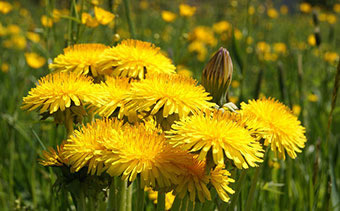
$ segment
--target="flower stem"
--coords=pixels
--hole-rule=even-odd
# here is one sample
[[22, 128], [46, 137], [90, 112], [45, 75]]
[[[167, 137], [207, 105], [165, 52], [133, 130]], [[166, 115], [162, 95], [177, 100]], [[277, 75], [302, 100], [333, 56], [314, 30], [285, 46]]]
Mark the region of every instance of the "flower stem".
[[67, 133], [67, 137], [68, 137], [72, 134], [74, 129], [73, 125], [73, 121], [71, 116], [71, 112], [70, 109], [66, 109], [65, 112], [66, 112], [65, 115], [65, 126]]
[[144, 189], [145, 188], [141, 187], [141, 184], [140, 179], [137, 179], [137, 196], [136, 209], [140, 210], [144, 210]]
[[252, 203], [254, 198], [254, 195], [256, 187], [258, 181], [259, 175], [262, 169], [263, 164], [262, 166], [261, 164], [261, 166], [257, 167], [254, 174], [252, 178], [251, 187], [249, 191], [248, 196], [246, 203], [245, 210], [251, 210]]
[[127, 203], [126, 205], [127, 201], [127, 181], [119, 181], [121, 182], [120, 187], [119, 193], [120, 195], [119, 207], [119, 211], [126, 211]]
[[86, 209], [85, 195], [83, 191], [81, 190], [80, 190], [77, 196], [77, 211], [85, 211]]
[[132, 200], [133, 186], [131, 183], [128, 188], [127, 186], [127, 194], [126, 207], [126, 211], [132, 211]]
[[236, 184], [235, 192], [233, 198], [231, 199], [231, 203], [229, 209], [227, 210], [234, 211], [235, 209], [235, 207], [238, 199], [239, 193], [240, 193], [243, 182], [244, 178], [245, 179], [247, 171], [242, 169], [241, 174]]
[[161, 190], [159, 192], [158, 190], [157, 205], [157, 211], [164, 211], [165, 209], [165, 192]]
[[106, 209], [107, 211], [116, 210], [116, 203], [117, 199], [116, 190], [115, 178], [113, 178], [110, 185], [109, 190], [109, 196], [107, 209]]
[[125, 10], [126, 15], [129, 28], [130, 33], [130, 37], [133, 38], [135, 38], [135, 34], [134, 27], [131, 17], [130, 10], [130, 5], [129, 0], [124, 0], [124, 4]]

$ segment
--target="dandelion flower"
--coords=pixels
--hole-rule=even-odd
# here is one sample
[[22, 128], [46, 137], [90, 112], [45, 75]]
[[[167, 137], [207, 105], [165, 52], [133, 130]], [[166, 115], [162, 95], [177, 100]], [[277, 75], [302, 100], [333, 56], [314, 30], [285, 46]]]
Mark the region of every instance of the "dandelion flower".
[[180, 147], [184, 150], [188, 150], [193, 153], [198, 152], [199, 154], [198, 160], [205, 160], [209, 151], [211, 150], [214, 164], [224, 164], [225, 160], [225, 156], [229, 159], [233, 160], [237, 168], [248, 168], [249, 166], [253, 167], [257, 166], [256, 162], [262, 162], [263, 150], [261, 146], [252, 136], [249, 130], [245, 129], [242, 124], [237, 122], [238, 117], [233, 114], [216, 110], [212, 112], [208, 111], [184, 118], [172, 125], [172, 129], [168, 132], [167, 132], [170, 143], [174, 145], [174, 147]]
[[245, 117], [254, 121], [247, 121], [246, 123], [248, 127], [257, 130], [260, 134], [260, 135], [264, 140], [264, 146], [271, 144], [271, 148], [278, 157], [285, 159], [285, 150], [293, 160], [296, 156], [296, 152], [301, 152], [300, 148], [304, 148], [306, 140], [305, 134], [305, 129], [295, 115], [290, 111], [288, 107], [277, 101], [273, 99], [269, 98], [269, 99], [264, 98], [259, 100], [251, 100], [247, 103], [241, 103], [241, 112]]
[[124, 102], [125, 96], [130, 90], [130, 86], [129, 79], [127, 78], [123, 78], [107, 77], [105, 82], [103, 82], [99, 85], [98, 85], [102, 91], [98, 99], [100, 100], [93, 102], [93, 104], [96, 108], [94, 109], [100, 116], [107, 117], [111, 116], [114, 112], [118, 110], [122, 107], [124, 106]]
[[105, 50], [98, 63], [98, 67], [104, 72], [111, 75], [115, 76], [130, 77], [142, 79], [146, 73], [166, 73], [170, 74], [175, 73], [175, 66], [172, 64], [170, 59], [165, 56], [161, 53], [159, 48], [150, 43], [137, 40], [125, 40], [115, 47]]
[[179, 75], [157, 74], [152, 74], [143, 81], [131, 84], [131, 92], [126, 97], [126, 109], [130, 110], [132, 109], [141, 112], [145, 111], [150, 112], [151, 115], [155, 115], [158, 120], [157, 121], [162, 125], [163, 118], [171, 118], [175, 116], [182, 118], [194, 113], [198, 113], [202, 109], [206, 109], [214, 106], [214, 103], [208, 102], [211, 98], [201, 85], [197, 86], [197, 82], [193, 79], [188, 77]]
[[0, 13], [5, 14], [9, 13], [13, 8], [13, 6], [9, 3], [4, 1], [0, 1]]
[[56, 123], [62, 123], [66, 120], [65, 118], [73, 117], [75, 122], [80, 122], [82, 117], [86, 114], [83, 107], [84, 103], [89, 103], [97, 98], [94, 87], [90, 78], [83, 76], [78, 76], [73, 73], [57, 73], [53, 74], [50, 74], [40, 79], [35, 88], [31, 89], [26, 97], [23, 98], [23, 104], [22, 109], [31, 111], [34, 110], [39, 110], [44, 119], [51, 115], [54, 115]]
[[232, 190], [229, 186], [229, 184], [234, 182], [234, 181], [231, 177], [230, 179], [231, 174], [225, 169], [224, 170], [224, 165], [217, 165], [214, 170], [211, 171], [210, 176], [211, 184], [213, 185], [217, 192], [219, 196], [224, 202], [228, 202], [230, 199], [229, 195], [227, 193], [233, 194], [235, 191]]
[[98, 176], [105, 170], [104, 166], [104, 162], [100, 162], [99, 158], [105, 154], [106, 149], [104, 146], [103, 142], [113, 136], [117, 136], [118, 132], [122, 126], [122, 122], [115, 120], [97, 120], [91, 124], [87, 124], [87, 125], [78, 130], [74, 131], [73, 135], [68, 139], [64, 147], [63, 156], [68, 159], [71, 167], [71, 171], [77, 172], [84, 167], [88, 167], [88, 173], [94, 174], [97, 172]]
[[53, 25], [53, 19], [45, 15], [44, 14], [41, 18], [41, 22], [44, 27], [51, 28]]
[[109, 47], [102, 44], [75, 44], [77, 45], [70, 46], [64, 49], [64, 53], [57, 56], [54, 60], [49, 66], [49, 68], [56, 71], [65, 72], [74, 72], [78, 75], [91, 75], [95, 77], [98, 76], [98, 72], [96, 66], [95, 67], [96, 62], [100, 57], [103, 51]]
[[44, 150], [42, 156], [42, 157], [39, 161], [40, 164], [44, 166], [59, 166], [68, 165], [68, 163], [67, 159], [65, 159], [62, 153], [63, 153], [64, 149], [64, 143], [63, 143], [59, 146], [57, 146], [57, 150], [54, 150], [51, 146], [48, 150]]
[[183, 151], [174, 148], [166, 142], [166, 138], [156, 129], [150, 128], [150, 125], [138, 124], [134, 126], [126, 125], [118, 136], [113, 136], [105, 142], [105, 147], [111, 152], [101, 158], [107, 166], [107, 173], [113, 176], [122, 176], [122, 179], [127, 180], [131, 182], [135, 180], [138, 174], [140, 174], [141, 182], [141, 187], [148, 186], [155, 188], [167, 188], [176, 183], [176, 176], [180, 174], [181, 170], [174, 162]]
[[98, 22], [103, 25], [106, 25], [113, 21], [113, 20], [115, 17], [115, 15], [99, 7], [95, 7], [94, 10], [95, 16]]
[[190, 17], [194, 15], [196, 11], [196, 7], [185, 4], [181, 4], [179, 5], [180, 15], [186, 17]]
[[169, 11], [164, 11], [166, 10], [162, 11], [161, 15], [163, 20], [167, 22], [173, 22], [176, 18], [176, 14], [173, 13]]
[[82, 19], [81, 17], [82, 24], [84, 24], [88, 27], [93, 28], [97, 27], [99, 25], [98, 21], [94, 18], [88, 13], [82, 13]]
[[46, 63], [46, 59], [33, 52], [31, 53], [25, 53], [25, 58], [28, 65], [29, 66], [32, 68], [37, 69], [41, 68]]

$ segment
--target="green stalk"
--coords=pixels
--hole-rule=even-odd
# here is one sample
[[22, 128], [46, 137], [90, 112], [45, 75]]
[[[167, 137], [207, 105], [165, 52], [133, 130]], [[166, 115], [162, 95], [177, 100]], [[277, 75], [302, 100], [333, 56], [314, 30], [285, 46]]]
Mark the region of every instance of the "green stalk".
[[136, 209], [144, 210], [144, 190], [142, 186], [141, 188], [141, 184], [140, 179], [137, 179], [137, 196], [136, 205]]
[[165, 192], [160, 190], [159, 192], [158, 190], [157, 205], [157, 211], [165, 211]]
[[86, 206], [85, 195], [83, 191], [84, 190], [80, 190], [77, 196], [77, 211], [86, 211]]
[[132, 211], [132, 200], [133, 186], [131, 183], [127, 188], [127, 198], [126, 211]]
[[130, 5], [129, 0], [124, 0], [124, 4], [126, 16], [129, 28], [130, 33], [130, 37], [133, 38], [135, 38], [135, 34], [134, 27], [131, 17], [130, 10]]
[[181, 207], [182, 200], [177, 196], [176, 196], [171, 208], [172, 211], [179, 211]]
[[127, 201], [127, 181], [121, 181], [119, 195], [120, 193], [119, 209], [119, 211], [126, 211], [127, 203], [126, 205]]
[[247, 171], [246, 170], [242, 170], [239, 178], [236, 184], [235, 192], [231, 200], [231, 202], [230, 206], [228, 210], [233, 211], [235, 210], [235, 207], [238, 199], [239, 193], [240, 193], [243, 182], [246, 176]]
[[252, 178], [251, 187], [249, 191], [248, 197], [246, 203], [245, 210], [251, 210], [252, 204], [254, 198], [254, 194], [256, 189], [256, 186], [258, 181], [259, 175], [263, 165], [262, 165], [258, 167], [257, 167], [254, 174]]
[[70, 109], [66, 109], [65, 112], [65, 126], [67, 133], [67, 137], [68, 137], [72, 134], [74, 129], [73, 125], [73, 121], [71, 116], [71, 112]]
[[112, 179], [109, 189], [109, 194], [108, 205], [106, 210], [109, 211], [116, 210], [116, 204], [117, 198], [116, 191], [115, 178], [112, 178]]
[[85, 0], [81, 0], [80, 16], [76, 18], [80, 21], [77, 26], [76, 41], [75, 41], [77, 44], [80, 36], [80, 29], [82, 25], [82, 21], [81, 19], [84, 7], [84, 4]]

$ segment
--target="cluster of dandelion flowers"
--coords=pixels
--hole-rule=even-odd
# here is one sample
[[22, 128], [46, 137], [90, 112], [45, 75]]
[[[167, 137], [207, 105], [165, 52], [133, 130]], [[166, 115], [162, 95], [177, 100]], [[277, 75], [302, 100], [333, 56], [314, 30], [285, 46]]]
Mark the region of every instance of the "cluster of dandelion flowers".
[[199, 153], [199, 160], [205, 160], [208, 156], [208, 152], [212, 152], [212, 159], [215, 164], [224, 164], [225, 160], [225, 156], [229, 159], [233, 161], [237, 168], [248, 168], [249, 166], [253, 167], [257, 166], [256, 162], [262, 162], [263, 150], [259, 142], [254, 139], [250, 131], [244, 128], [242, 125], [234, 120], [238, 118], [233, 117], [230, 113], [217, 110], [213, 111], [206, 111], [184, 118], [172, 125], [172, 129], [167, 133], [167, 137], [171, 140], [168, 141], [175, 146], [194, 153]]
[[242, 113], [244, 117], [253, 120], [246, 122], [247, 126], [248, 127], [258, 131], [260, 137], [264, 139], [264, 146], [271, 144], [271, 148], [278, 157], [285, 159], [285, 150], [291, 158], [297, 157], [296, 152], [301, 152], [300, 148], [304, 148], [305, 144], [307, 140], [305, 136], [305, 129], [297, 118], [290, 110], [290, 109], [281, 103], [271, 98], [267, 99], [263, 98], [258, 100], [249, 100], [248, 103], [241, 103], [241, 108], [240, 112]]
[[101, 92], [99, 96], [99, 100], [94, 102], [93, 103], [94, 108], [95, 112], [104, 117], [109, 117], [115, 112], [119, 112], [120, 108], [121, 108], [125, 105], [124, 104], [123, 100], [125, 99], [125, 95], [130, 91], [130, 79], [126, 78], [106, 77], [106, 78], [105, 82], [101, 82], [101, 84], [96, 85]]
[[119, 45], [105, 50], [97, 64], [98, 69], [99, 69], [105, 74], [116, 76], [129, 77], [143, 79], [146, 73], [164, 73], [171, 74], [175, 73], [175, 66], [172, 64], [170, 59], [165, 56], [161, 53], [159, 48], [150, 43], [137, 40], [123, 40]]
[[175, 74], [171, 75], [167, 74], [151, 74], [144, 80], [131, 84], [131, 90], [126, 99], [126, 109], [133, 109], [142, 112], [144, 111], [156, 116], [157, 121], [161, 122], [165, 119], [170, 119], [176, 114], [180, 119], [187, 116], [190, 114], [199, 113], [201, 109], [208, 109], [214, 106], [214, 103], [209, 102], [211, 98], [201, 85], [197, 86], [197, 82], [191, 78]]
[[36, 85], [36, 87], [31, 89], [26, 97], [23, 98], [23, 104], [22, 109], [28, 110], [30, 111], [38, 109], [41, 114], [46, 112], [50, 114], [60, 111], [63, 112], [69, 108], [82, 106], [86, 103], [90, 103], [97, 98], [96, 90], [93, 83], [91, 78], [84, 76], [79, 76], [74, 73], [54, 73], [46, 76], [40, 79]]
[[65, 144], [64, 149], [63, 155], [67, 160], [68, 158], [72, 173], [73, 172], [77, 172], [84, 167], [88, 167], [88, 173], [100, 175], [105, 169], [104, 164], [100, 158], [108, 152], [104, 146], [104, 141], [106, 141], [112, 137], [117, 136], [123, 124], [122, 122], [114, 119], [112, 120], [97, 120], [85, 126], [78, 130], [74, 131], [73, 135], [69, 138]]
[[90, 43], [92, 44], [78, 44], [68, 47], [64, 49], [64, 53], [57, 56], [54, 60], [49, 66], [49, 68], [56, 71], [65, 72], [73, 72], [79, 75], [90, 75], [95, 77], [98, 76], [98, 70], [96, 67], [96, 63], [101, 57], [101, 55], [105, 49], [109, 48], [108, 46], [101, 44]]

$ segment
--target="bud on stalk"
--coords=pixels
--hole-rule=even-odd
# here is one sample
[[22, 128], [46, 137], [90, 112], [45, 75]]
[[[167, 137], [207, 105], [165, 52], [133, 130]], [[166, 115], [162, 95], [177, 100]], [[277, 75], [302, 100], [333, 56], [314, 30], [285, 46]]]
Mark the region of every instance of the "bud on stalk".
[[204, 69], [202, 75], [202, 84], [205, 88], [212, 96], [214, 102], [221, 106], [226, 102], [226, 98], [228, 89], [232, 79], [233, 67], [231, 58], [228, 51], [225, 48], [221, 47], [214, 55], [210, 60]]

